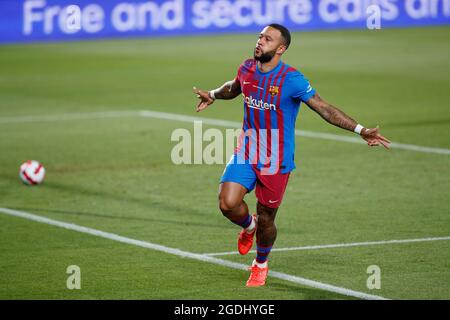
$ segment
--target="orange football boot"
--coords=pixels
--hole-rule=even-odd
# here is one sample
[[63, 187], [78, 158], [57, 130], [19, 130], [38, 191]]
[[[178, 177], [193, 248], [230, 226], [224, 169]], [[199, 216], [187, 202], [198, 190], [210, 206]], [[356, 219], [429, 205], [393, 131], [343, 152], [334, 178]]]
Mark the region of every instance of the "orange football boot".
[[[238, 250], [241, 255], [246, 255], [250, 250], [252, 248], [254, 236], [257, 228], [255, 224], [255, 226], [254, 230], [250, 233], [247, 233], [245, 229], [242, 230], [239, 235], [238, 240]], [[252, 215], [252, 219], [254, 219], [255, 223], [256, 224], [256, 215]]]
[[249, 278], [246, 284], [247, 287], [254, 287], [261, 286], [265, 285], [265, 283], [269, 269], [267, 268], [269, 267], [261, 268], [256, 265], [251, 266], [251, 273]]

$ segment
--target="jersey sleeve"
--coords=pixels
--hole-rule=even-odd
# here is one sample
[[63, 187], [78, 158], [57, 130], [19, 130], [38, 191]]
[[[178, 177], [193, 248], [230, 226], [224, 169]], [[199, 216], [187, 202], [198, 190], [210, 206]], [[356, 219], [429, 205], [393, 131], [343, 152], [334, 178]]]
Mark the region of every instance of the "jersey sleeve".
[[241, 73], [242, 65], [240, 65], [237, 71], [236, 78], [235, 76], [235, 81], [241, 82], [240, 81]]
[[292, 91], [291, 96], [292, 98], [300, 100], [304, 102], [308, 101], [311, 97], [313, 97], [316, 92], [316, 91], [311, 85], [309, 81], [304, 76], [304, 75], [298, 72], [294, 72], [296, 73], [293, 73], [289, 80], [289, 84], [291, 88]]
[[244, 76], [248, 71], [254, 67], [255, 67], [255, 61], [251, 59], [247, 59], [239, 66], [237, 74], [235, 78], [237, 81], [241, 82], [242, 76]]

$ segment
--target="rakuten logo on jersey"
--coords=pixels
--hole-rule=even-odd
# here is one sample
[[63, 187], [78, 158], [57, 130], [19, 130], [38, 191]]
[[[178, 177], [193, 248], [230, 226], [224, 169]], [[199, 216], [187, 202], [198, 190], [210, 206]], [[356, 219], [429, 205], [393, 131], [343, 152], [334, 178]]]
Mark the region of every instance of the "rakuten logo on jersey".
[[254, 98], [251, 96], [244, 96], [244, 101], [250, 109], [251, 108], [252, 108], [260, 110], [271, 110], [276, 111], [276, 105], [274, 104], [270, 104], [262, 100], [258, 100]]

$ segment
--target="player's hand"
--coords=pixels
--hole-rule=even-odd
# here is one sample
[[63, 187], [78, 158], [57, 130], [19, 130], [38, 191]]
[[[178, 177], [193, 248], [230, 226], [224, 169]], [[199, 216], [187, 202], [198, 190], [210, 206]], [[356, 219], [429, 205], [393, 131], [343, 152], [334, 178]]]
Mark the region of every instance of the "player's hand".
[[197, 106], [196, 111], [197, 112], [199, 112], [205, 109], [215, 101], [209, 96], [209, 92], [207, 91], [202, 90], [198, 89], [195, 87], [193, 87], [193, 92], [198, 96], [196, 97], [200, 99], [200, 101]]
[[361, 137], [367, 142], [369, 146], [377, 146], [382, 145], [387, 149], [389, 149], [389, 145], [391, 141], [379, 134], [379, 127], [377, 126], [376, 128], [366, 129], [368, 128], [364, 129], [361, 133]]

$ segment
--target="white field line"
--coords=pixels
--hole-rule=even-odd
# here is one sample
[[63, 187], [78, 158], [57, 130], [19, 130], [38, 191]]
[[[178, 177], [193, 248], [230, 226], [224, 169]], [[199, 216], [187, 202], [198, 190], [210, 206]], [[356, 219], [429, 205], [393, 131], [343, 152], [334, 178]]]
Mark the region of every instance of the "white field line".
[[[193, 253], [174, 248], [167, 247], [162, 245], [134, 239], [74, 224], [51, 219], [26, 212], [4, 208], [0, 208], [0, 212], [8, 215], [18, 217], [37, 222], [62, 228], [90, 235], [115, 241], [140, 247], [178, 256], [183, 258], [187, 258], [222, 266], [234, 269], [247, 271], [247, 265], [216, 258], [206, 255]], [[380, 296], [367, 294], [363, 292], [356, 291], [323, 283], [300, 277], [274, 271], [269, 271], [269, 276], [305, 286], [311, 287], [317, 289], [368, 300], [386, 300], [386, 298]]]
[[[271, 252], [298, 251], [303, 250], [312, 250], [334, 248], [340, 248], [362, 246], [382, 245], [389, 244], [400, 244], [409, 243], [422, 242], [437, 241], [450, 240], [450, 236], [446, 237], [438, 237], [422, 238], [414, 239], [392, 240], [380, 241], [364, 242], [348, 243], [336, 244], [322, 245], [306, 246], [298, 247], [276, 248], [272, 248]], [[206, 253], [203, 255], [212, 256], [236, 255], [240, 253], [237, 251], [231, 251], [229, 252]], [[251, 250], [250, 253], [256, 253], [256, 250]]]
[[[39, 116], [4, 117], [0, 119], [0, 124], [17, 123], [45, 122], [52, 121], [77, 120], [110, 118], [133, 117], [144, 117], [167, 120], [185, 122], [191, 123], [195, 121], [201, 121], [205, 124], [218, 126], [228, 128], [241, 128], [243, 123], [224, 120], [207, 118], [177, 114], [145, 110], [140, 111], [119, 111], [105, 112], [83, 113], [73, 113], [57, 115]], [[328, 133], [317, 132], [301, 130], [295, 130], [295, 135], [303, 137], [361, 144], [366, 144], [361, 138]], [[392, 142], [391, 148], [427, 153], [450, 155], [450, 149], [429, 147]]]

